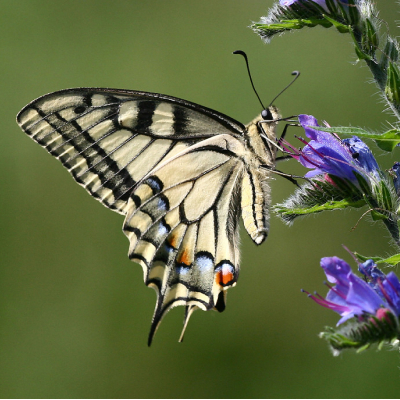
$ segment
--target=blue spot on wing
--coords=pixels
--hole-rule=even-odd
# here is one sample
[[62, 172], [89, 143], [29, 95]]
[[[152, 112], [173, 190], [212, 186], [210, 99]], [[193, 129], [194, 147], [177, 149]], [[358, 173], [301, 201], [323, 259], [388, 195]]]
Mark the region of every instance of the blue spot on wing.
[[163, 185], [161, 181], [155, 176], [150, 176], [152, 177], [147, 178], [144, 183], [151, 187], [153, 191], [153, 194], [156, 194], [161, 192], [163, 188]]
[[160, 196], [158, 199], [158, 203], [157, 205], [159, 210], [165, 211], [165, 212], [169, 210], [169, 203], [166, 197], [164, 196]]
[[195, 260], [195, 264], [199, 270], [203, 273], [205, 273], [211, 270], [213, 270], [214, 266], [214, 262], [213, 258], [210, 253], [202, 252], [196, 255]]
[[157, 231], [158, 236], [163, 236], [168, 234], [170, 229], [169, 226], [162, 221], [158, 224], [158, 228]]
[[190, 268], [189, 266], [185, 266], [181, 264], [181, 265], [176, 266], [175, 269], [176, 273], [181, 276], [183, 275], [185, 276], [190, 273]]

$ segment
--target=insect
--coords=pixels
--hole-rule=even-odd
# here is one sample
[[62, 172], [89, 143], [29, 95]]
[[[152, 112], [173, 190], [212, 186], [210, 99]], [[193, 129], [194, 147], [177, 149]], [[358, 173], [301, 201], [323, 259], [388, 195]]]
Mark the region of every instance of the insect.
[[239, 274], [239, 220], [241, 215], [246, 230], [256, 245], [261, 244], [268, 236], [270, 195], [269, 180], [276, 158], [275, 130], [280, 116], [276, 108], [271, 106], [246, 126], [221, 113], [194, 103], [170, 96], [139, 91], [95, 88], [78, 88], [62, 90], [45, 95], [33, 101], [21, 110], [17, 117], [18, 124], [29, 136], [62, 162], [77, 182], [105, 206], [125, 216], [123, 231], [130, 241], [128, 257], [143, 267], [145, 285], [156, 289], [157, 300], [149, 335], [149, 345], [164, 315], [174, 306], [185, 305], [184, 326], [180, 341], [192, 312], [197, 309], [224, 311], [227, 289], [235, 285]]

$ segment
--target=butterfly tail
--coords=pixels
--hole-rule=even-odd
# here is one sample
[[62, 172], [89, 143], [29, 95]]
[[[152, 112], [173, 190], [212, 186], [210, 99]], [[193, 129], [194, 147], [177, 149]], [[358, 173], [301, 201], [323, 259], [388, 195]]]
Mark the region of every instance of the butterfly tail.
[[185, 332], [190, 318], [192, 314], [198, 307], [193, 305], [187, 305], [185, 309], [185, 315], [183, 325], [184, 325], [179, 339], [179, 342], [183, 342]]

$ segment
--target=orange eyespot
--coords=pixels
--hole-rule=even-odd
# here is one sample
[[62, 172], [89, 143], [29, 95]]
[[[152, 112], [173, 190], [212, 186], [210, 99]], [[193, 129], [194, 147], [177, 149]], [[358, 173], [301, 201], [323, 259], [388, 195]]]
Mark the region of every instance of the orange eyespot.
[[225, 265], [218, 267], [215, 271], [215, 282], [221, 286], [226, 286], [230, 284], [234, 281], [234, 271], [232, 266], [227, 264], [223, 264]]

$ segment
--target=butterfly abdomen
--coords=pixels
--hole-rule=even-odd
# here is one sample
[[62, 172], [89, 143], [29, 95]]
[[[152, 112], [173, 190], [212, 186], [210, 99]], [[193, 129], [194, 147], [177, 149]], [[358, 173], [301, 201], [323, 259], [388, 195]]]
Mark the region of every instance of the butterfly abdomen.
[[[242, 216], [246, 230], [254, 242], [259, 245], [268, 237], [269, 225], [270, 190], [269, 183], [271, 173], [266, 169], [261, 167], [261, 165], [266, 165], [272, 168], [275, 166], [276, 148], [273, 144], [275, 137], [276, 122], [258, 124], [263, 118], [258, 117], [247, 126], [246, 136], [247, 154], [246, 163], [247, 167], [243, 175], [241, 187], [241, 202]], [[272, 141], [271, 145], [265, 143], [261, 137], [262, 134], [267, 136]], [[272, 108], [272, 114], [276, 119], [278, 116], [277, 111]]]

